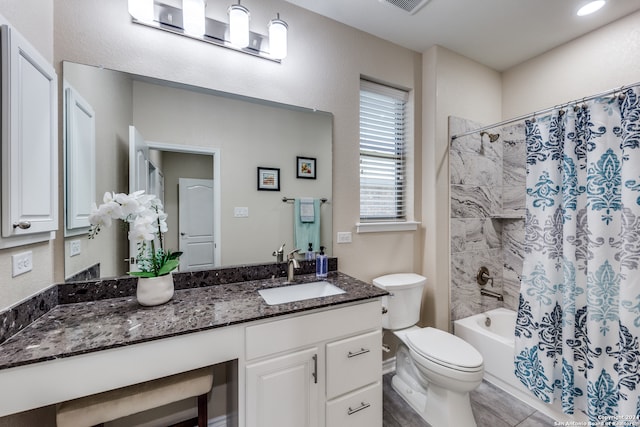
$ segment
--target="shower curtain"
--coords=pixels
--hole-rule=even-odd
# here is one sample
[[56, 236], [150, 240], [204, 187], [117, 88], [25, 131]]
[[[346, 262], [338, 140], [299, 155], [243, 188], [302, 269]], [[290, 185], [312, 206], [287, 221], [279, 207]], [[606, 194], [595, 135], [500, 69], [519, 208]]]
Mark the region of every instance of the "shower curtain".
[[543, 117], [526, 121], [527, 169], [526, 187], [525, 252], [516, 330], [515, 374], [538, 398], [548, 403], [560, 398], [564, 413], [585, 412], [593, 423], [611, 421], [621, 425], [640, 425], [640, 115], [640, 90], [626, 89], [622, 94], [598, 98]]

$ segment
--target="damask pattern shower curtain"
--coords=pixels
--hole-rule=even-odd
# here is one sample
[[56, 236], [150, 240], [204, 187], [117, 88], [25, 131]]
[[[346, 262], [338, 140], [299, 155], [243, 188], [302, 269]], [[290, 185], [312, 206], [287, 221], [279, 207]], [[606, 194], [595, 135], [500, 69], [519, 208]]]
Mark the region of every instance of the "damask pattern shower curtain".
[[640, 90], [628, 89], [619, 95], [599, 98], [526, 122], [527, 168], [525, 253], [516, 331], [515, 374], [538, 398], [549, 403], [560, 398], [565, 414], [583, 410], [593, 423], [613, 419], [621, 425], [639, 425], [640, 415], [640, 103]]

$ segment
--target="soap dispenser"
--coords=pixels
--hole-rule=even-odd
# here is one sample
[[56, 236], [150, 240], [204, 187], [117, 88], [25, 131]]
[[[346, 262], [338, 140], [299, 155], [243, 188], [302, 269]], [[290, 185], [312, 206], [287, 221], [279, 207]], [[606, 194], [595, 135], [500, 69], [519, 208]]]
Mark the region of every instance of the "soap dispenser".
[[315, 259], [315, 254], [313, 250], [313, 246], [312, 243], [309, 243], [308, 250], [305, 255], [305, 259], [307, 260], [311, 260]]
[[320, 252], [316, 256], [316, 278], [326, 278], [328, 274], [328, 257], [324, 253], [324, 246], [320, 246]]

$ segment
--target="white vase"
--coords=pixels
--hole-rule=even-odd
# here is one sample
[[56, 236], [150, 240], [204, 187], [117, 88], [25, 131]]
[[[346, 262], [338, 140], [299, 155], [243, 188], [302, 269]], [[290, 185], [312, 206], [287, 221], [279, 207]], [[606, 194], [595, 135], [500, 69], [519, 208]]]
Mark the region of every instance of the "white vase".
[[140, 277], [138, 279], [136, 296], [139, 304], [145, 306], [154, 306], [166, 303], [168, 301], [173, 297], [174, 291], [174, 284], [172, 274], [168, 274], [162, 276], [146, 278]]

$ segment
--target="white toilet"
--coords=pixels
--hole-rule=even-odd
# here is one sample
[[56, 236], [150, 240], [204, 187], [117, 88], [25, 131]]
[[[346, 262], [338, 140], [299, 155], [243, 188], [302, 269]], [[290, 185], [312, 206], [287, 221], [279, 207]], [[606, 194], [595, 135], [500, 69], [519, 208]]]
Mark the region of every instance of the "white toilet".
[[402, 341], [396, 354], [396, 373], [392, 379], [393, 388], [433, 427], [477, 427], [472, 412], [468, 393], [479, 386], [483, 379], [484, 369], [482, 355], [468, 343], [456, 336], [435, 328], [422, 328], [415, 326], [419, 319], [423, 288], [426, 282], [426, 277], [411, 273], [402, 273], [382, 276], [373, 280], [373, 285], [388, 291], [391, 295], [383, 297], [383, 305], [386, 309], [383, 319], [383, 328], [390, 330]]

